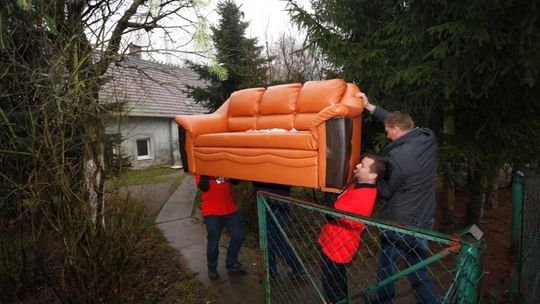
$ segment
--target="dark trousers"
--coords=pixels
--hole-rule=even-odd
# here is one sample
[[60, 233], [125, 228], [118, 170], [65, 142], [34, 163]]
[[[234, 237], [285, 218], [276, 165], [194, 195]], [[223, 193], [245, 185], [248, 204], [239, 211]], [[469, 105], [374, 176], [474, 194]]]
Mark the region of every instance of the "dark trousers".
[[216, 269], [218, 264], [219, 248], [219, 243], [224, 226], [226, 227], [230, 236], [230, 241], [227, 252], [226, 262], [226, 266], [234, 265], [238, 260], [238, 255], [244, 240], [245, 235], [244, 228], [244, 220], [239, 210], [229, 215], [221, 216], [205, 216], [204, 220], [207, 230], [207, 263], [209, 269]]
[[[429, 249], [427, 240], [422, 240], [410, 235], [406, 235], [393, 231], [385, 230], [381, 236], [381, 241], [382, 251], [379, 257], [379, 269], [377, 274], [379, 282], [395, 274], [398, 268], [397, 266], [401, 258], [404, 258], [408, 267], [417, 264], [429, 256]], [[439, 297], [429, 276], [428, 269], [424, 267], [412, 273], [407, 277], [418, 303], [432, 304], [441, 302]], [[394, 282], [381, 287], [377, 292], [375, 303], [393, 303], [393, 299], [395, 295], [395, 291]], [[432, 219], [419, 228], [428, 229], [432, 229], [434, 221]]]
[[268, 258], [269, 266], [269, 272], [271, 276], [275, 275], [277, 271], [277, 256], [281, 256], [283, 259], [293, 272], [300, 272], [303, 270], [301, 263], [294, 253], [294, 251], [281, 232], [278, 225], [283, 226], [288, 217], [289, 211], [289, 207], [283, 203], [277, 202], [271, 199], [267, 199], [271, 210], [277, 221], [277, 224], [269, 213], [266, 218], [267, 226]]
[[347, 299], [348, 295], [348, 291], [347, 274], [346, 265], [342, 263], [336, 263], [333, 261], [322, 252], [321, 253], [321, 275], [322, 275], [321, 279], [323, 290], [325, 296], [325, 300], [329, 303], [337, 303], [340, 301], [344, 301], [340, 303], [348, 303]]

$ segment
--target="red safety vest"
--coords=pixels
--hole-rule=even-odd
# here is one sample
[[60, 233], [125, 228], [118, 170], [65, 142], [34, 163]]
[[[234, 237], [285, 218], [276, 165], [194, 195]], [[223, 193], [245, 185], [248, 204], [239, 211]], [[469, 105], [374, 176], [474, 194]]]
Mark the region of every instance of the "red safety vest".
[[[347, 263], [351, 261], [360, 246], [360, 235], [364, 228], [364, 224], [358, 221], [344, 218], [339, 218], [338, 220], [324, 224], [318, 241], [324, 254], [325, 254], [333, 261], [337, 263]], [[371, 215], [376, 198], [377, 192], [376, 186], [371, 184], [352, 184], [336, 201], [334, 205], [336, 209], [360, 215], [367, 216]]]
[[[202, 216], [217, 215], [215, 216], [227, 215], [231, 214], [238, 210], [232, 194], [231, 184], [229, 180], [225, 178], [223, 182], [218, 182], [214, 177], [210, 177], [209, 182], [209, 190], [205, 192], [201, 192], [201, 212]], [[200, 180], [200, 176], [196, 174], [196, 181], [198, 186]]]

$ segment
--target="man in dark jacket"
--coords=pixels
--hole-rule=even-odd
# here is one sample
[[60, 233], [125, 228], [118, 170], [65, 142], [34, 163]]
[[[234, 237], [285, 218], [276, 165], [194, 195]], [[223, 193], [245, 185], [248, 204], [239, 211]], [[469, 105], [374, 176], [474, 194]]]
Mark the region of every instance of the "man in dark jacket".
[[[431, 129], [415, 127], [412, 118], [407, 114], [396, 112], [390, 113], [384, 109], [369, 103], [367, 96], [361, 92], [356, 95], [363, 99], [364, 107], [375, 117], [384, 124], [387, 136], [392, 142], [384, 148], [384, 152], [387, 162], [387, 173], [384, 179], [377, 184], [378, 196], [381, 200], [380, 215], [383, 219], [389, 220], [402, 225], [418, 227], [425, 229], [433, 229], [436, 199], [435, 190], [437, 162], [437, 140]], [[409, 266], [417, 264], [429, 256], [429, 248], [426, 240], [421, 240], [413, 236], [405, 235], [393, 231], [385, 230], [381, 236], [382, 251], [379, 258], [378, 280], [381, 281], [395, 274], [399, 261], [403, 257]], [[408, 278], [418, 303], [439, 303], [439, 298], [425, 267], [409, 275]], [[393, 302], [395, 292], [393, 282], [382, 287], [377, 291], [375, 303]]]

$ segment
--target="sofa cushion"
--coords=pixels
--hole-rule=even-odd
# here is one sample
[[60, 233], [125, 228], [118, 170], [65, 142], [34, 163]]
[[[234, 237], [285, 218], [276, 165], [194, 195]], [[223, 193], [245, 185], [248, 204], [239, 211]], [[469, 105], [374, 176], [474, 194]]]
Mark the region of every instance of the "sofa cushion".
[[295, 83], [291, 84], [279, 85], [268, 87], [264, 93], [261, 100], [259, 110], [260, 115], [290, 114], [294, 112], [296, 107], [296, 103], [298, 95], [302, 86], [300, 83]]
[[217, 133], [206, 134], [197, 136], [195, 143], [195, 147], [232, 147], [255, 148], [297, 149], [302, 150], [318, 150], [318, 144], [311, 134], [311, 132], [263, 132], [239, 132]]
[[311, 125], [313, 120], [314, 120], [318, 113], [300, 113], [296, 114], [294, 119], [293, 126], [296, 130], [301, 131], [311, 130], [310, 129]]
[[296, 106], [296, 113], [317, 113], [328, 106], [339, 103], [346, 89], [346, 82], [341, 79], [331, 79], [333, 80], [315, 81], [309, 81], [304, 84], [299, 94]]
[[246, 89], [234, 92], [231, 95], [228, 102], [228, 127], [229, 131], [244, 131], [250, 129], [254, 129], [256, 125], [256, 117], [258, 110], [259, 102], [265, 90], [264, 88], [255, 88], [251, 89]]
[[302, 86], [300, 83], [295, 83], [291, 84], [279, 85], [268, 87], [263, 95], [259, 107], [259, 115], [256, 122], [256, 129], [260, 130], [278, 128], [289, 130], [293, 128], [294, 115], [297, 97]]
[[234, 117], [239, 116], [255, 116], [258, 110], [259, 102], [265, 90], [264, 88], [253, 88], [251, 89], [246, 89], [237, 91], [232, 93], [229, 100], [229, 115]]
[[257, 117], [256, 126], [256, 130], [261, 130], [277, 128], [281, 129], [290, 130], [293, 128], [294, 124], [293, 125], [294, 120], [294, 116], [291, 112], [291, 114], [266, 115]]

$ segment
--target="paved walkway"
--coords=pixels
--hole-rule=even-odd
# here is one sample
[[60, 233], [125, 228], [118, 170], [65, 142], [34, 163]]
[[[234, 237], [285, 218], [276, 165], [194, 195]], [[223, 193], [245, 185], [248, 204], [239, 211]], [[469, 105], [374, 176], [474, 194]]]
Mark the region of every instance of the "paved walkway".
[[194, 214], [193, 203], [197, 191], [194, 177], [186, 175], [182, 183], [170, 197], [156, 218], [156, 222], [172, 246], [180, 252], [183, 264], [195, 274], [197, 279], [206, 286], [212, 288], [218, 297], [220, 303], [226, 304], [247, 303], [263, 303], [263, 295], [262, 286], [259, 282], [259, 267], [255, 251], [244, 247], [240, 254], [239, 260], [248, 267], [248, 274], [230, 274], [225, 270], [224, 262], [228, 237], [224, 234], [221, 241], [218, 270], [220, 277], [216, 280], [210, 280], [207, 275], [206, 256], [206, 230], [198, 210]]

